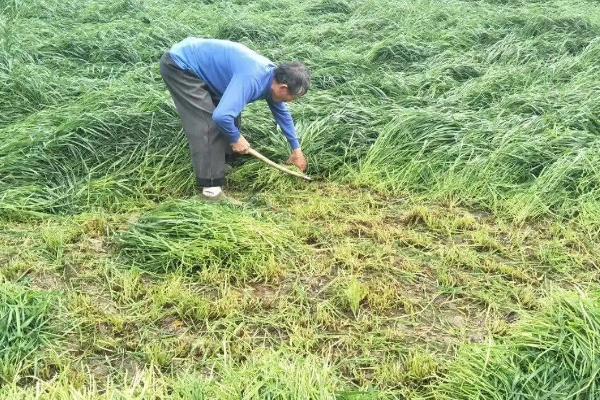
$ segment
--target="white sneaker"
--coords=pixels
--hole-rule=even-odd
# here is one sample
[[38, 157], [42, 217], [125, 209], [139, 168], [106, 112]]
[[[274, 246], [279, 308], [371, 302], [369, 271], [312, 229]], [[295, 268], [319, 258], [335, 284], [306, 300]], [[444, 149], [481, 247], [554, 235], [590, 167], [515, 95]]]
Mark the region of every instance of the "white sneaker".
[[221, 187], [217, 186], [218, 187], [205, 187], [202, 189], [202, 193], [205, 197], [210, 198], [218, 198], [223, 192]]
[[212, 203], [219, 203], [223, 202], [231, 204], [237, 206], [243, 206], [242, 202], [233, 198], [229, 196], [226, 196], [221, 187], [206, 187], [202, 189], [202, 193], [201, 195], [204, 201]]

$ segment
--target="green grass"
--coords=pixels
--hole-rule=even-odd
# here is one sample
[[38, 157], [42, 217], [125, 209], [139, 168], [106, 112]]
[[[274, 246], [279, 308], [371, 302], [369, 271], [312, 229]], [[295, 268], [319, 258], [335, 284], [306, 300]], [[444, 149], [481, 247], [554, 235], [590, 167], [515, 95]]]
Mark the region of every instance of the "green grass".
[[[450, 197], [522, 218], [551, 214], [566, 217], [580, 215], [597, 196], [595, 163], [598, 110], [597, 66], [599, 18], [591, 3], [556, 2], [551, 17], [541, 5], [456, 2], [440, 5], [426, 3], [342, 2], [284, 3], [276, 9], [264, 2], [199, 4], [194, 11], [177, 2], [167, 6], [149, 1], [117, 1], [101, 6], [90, 0], [81, 7], [72, 2], [10, 3], [3, 15], [2, 72], [9, 81], [3, 96], [16, 99], [3, 106], [2, 182], [2, 210], [72, 212], [96, 205], [114, 207], [141, 197], [160, 198], [166, 192], [190, 193], [189, 171], [175, 113], [156, 71], [156, 60], [169, 45], [189, 33], [242, 40], [276, 60], [303, 59], [314, 71], [316, 91], [294, 108], [314, 175], [357, 182], [396, 193], [405, 189], [421, 191], [428, 195]], [[265, 134], [272, 131], [264, 110], [252, 109], [245, 129], [259, 149], [282, 157], [286, 142]], [[296, 15], [295, 22], [285, 25], [275, 17], [281, 11]], [[42, 41], [27, 31], [30, 23], [40, 29]], [[61, 18], [70, 29], [58, 28]], [[306, 23], [315, 26], [314, 30], [302, 29]]]
[[265, 214], [254, 215], [240, 208], [209, 204], [199, 201], [167, 202], [143, 216], [124, 233], [117, 238], [122, 254], [144, 269], [156, 272], [179, 270], [191, 272], [208, 269], [221, 269], [230, 270], [229, 274], [233, 277], [243, 280], [248, 276], [253, 277], [259, 276], [266, 279], [281, 272], [281, 266], [286, 264], [293, 265], [302, 249], [302, 245], [294, 243], [294, 238], [285, 228], [281, 228]]
[[44, 372], [44, 352], [53, 340], [58, 338], [58, 332], [56, 328], [56, 299], [44, 292], [37, 292], [21, 286], [8, 283], [0, 283], [0, 385], [17, 383], [31, 372], [33, 368], [40, 368], [41, 376]]
[[[282, 1], [33, 0], [0, 2], [0, 234], [0, 298], [1, 346], [0, 398], [165, 399], [270, 399], [595, 398], [596, 297], [600, 249], [599, 102], [600, 12], [595, 1], [445, 1], [340, 0]], [[227, 191], [244, 204], [209, 205], [197, 200], [188, 149], [174, 107], [158, 72], [158, 59], [171, 44], [190, 35], [239, 40], [275, 61], [303, 60], [314, 72], [311, 93], [291, 106], [315, 182], [300, 182], [248, 158], [229, 175]], [[255, 148], [280, 163], [286, 160], [289, 147], [262, 103], [247, 108], [241, 129]], [[565, 300], [546, 301], [554, 292], [565, 293]]]
[[597, 377], [599, 365], [597, 353], [600, 329], [600, 312], [596, 295], [590, 298], [581, 298], [577, 296], [565, 296], [562, 292], [545, 307], [544, 312], [537, 316], [521, 322], [519, 327], [506, 338], [498, 342], [466, 347], [449, 369], [444, 381], [437, 391], [437, 399], [511, 399], [534, 398], [563, 399], [592, 399], [597, 397], [600, 391]]
[[[72, 389], [98, 397], [101, 389], [113, 396], [133, 397], [131, 385], [141, 385], [158, 398], [168, 398], [173, 390], [194, 391], [210, 398], [230, 398], [243, 389], [257, 398], [270, 391], [293, 398], [345, 393], [349, 396], [422, 397], [445, 373], [461, 343], [479, 342], [511, 333], [515, 319], [539, 312], [541, 295], [554, 288], [594, 290], [598, 270], [593, 267], [599, 247], [584, 234], [558, 223], [520, 226], [457, 207], [406, 199], [401, 202], [343, 185], [320, 185], [313, 187], [246, 193], [251, 208], [207, 205], [195, 200], [174, 200], [138, 214], [89, 213], [75, 218], [68, 216], [46, 221], [5, 224], [1, 237], [4, 280], [27, 283], [36, 290], [61, 292], [69, 321], [78, 329], [68, 336], [67, 352], [56, 353], [55, 380], [47, 382], [49, 394]], [[261, 253], [248, 252], [243, 243], [254, 234], [262, 234]], [[30, 390], [23, 380], [4, 387], [7, 393]], [[220, 251], [229, 251], [229, 264], [215, 262]], [[321, 366], [305, 371], [304, 361]], [[300, 375], [289, 374], [297, 367]], [[228, 225], [218, 223], [227, 217]]]

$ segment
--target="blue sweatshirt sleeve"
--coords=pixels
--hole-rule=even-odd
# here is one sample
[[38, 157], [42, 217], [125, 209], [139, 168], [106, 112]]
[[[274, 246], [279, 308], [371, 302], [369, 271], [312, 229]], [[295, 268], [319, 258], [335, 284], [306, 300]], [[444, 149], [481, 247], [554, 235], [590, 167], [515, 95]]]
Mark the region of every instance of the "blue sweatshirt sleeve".
[[292, 149], [293, 150], [298, 149], [300, 145], [296, 132], [291, 114], [287, 106], [284, 102], [279, 102], [267, 101], [276, 122], [280, 126]]
[[228, 85], [221, 98], [217, 107], [213, 112], [212, 119], [224, 134], [228, 135], [230, 144], [236, 143], [240, 137], [240, 131], [235, 125], [235, 119], [243, 110], [253, 97], [256, 90], [257, 86], [253, 78], [241, 75], [234, 75]]

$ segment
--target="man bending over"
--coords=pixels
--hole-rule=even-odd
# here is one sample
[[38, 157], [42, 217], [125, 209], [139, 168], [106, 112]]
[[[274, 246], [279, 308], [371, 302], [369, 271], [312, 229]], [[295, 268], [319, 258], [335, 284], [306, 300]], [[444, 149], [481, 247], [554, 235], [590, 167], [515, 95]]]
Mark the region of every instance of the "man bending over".
[[211, 199], [221, 199], [224, 180], [226, 155], [234, 153], [247, 154], [250, 145], [239, 132], [240, 114], [248, 103], [263, 99], [267, 102], [276, 122], [280, 126], [292, 149], [291, 157], [287, 160], [305, 172], [308, 163], [301, 150], [292, 118], [286, 103], [306, 94], [310, 84], [310, 74], [302, 63], [283, 64], [278, 66], [245, 46], [231, 41], [190, 37], [174, 45], [160, 59], [160, 71], [174, 101], [189, 143], [195, 175], [204, 197]]

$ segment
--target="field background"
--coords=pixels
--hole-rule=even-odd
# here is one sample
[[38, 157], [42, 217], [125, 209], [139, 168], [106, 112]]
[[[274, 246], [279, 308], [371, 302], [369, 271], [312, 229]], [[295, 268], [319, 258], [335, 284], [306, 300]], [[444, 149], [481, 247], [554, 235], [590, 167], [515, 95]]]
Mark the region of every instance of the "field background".
[[[391, 1], [312, 0], [308, 1], [0, 0], [0, 397], [10, 399], [380, 399], [591, 399], [599, 397], [600, 308], [598, 299], [600, 207], [600, 4], [596, 1]], [[187, 146], [174, 107], [158, 72], [158, 59], [174, 43], [191, 35], [240, 41], [276, 62], [301, 60], [314, 72], [310, 94], [291, 106], [315, 183], [298, 182], [249, 159], [230, 174], [227, 191], [244, 204], [207, 205], [197, 198]], [[242, 131], [256, 149], [282, 162], [290, 150], [263, 103], [245, 110]]]

